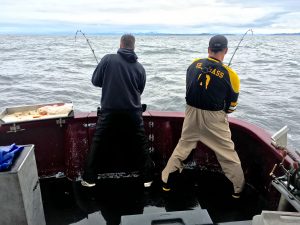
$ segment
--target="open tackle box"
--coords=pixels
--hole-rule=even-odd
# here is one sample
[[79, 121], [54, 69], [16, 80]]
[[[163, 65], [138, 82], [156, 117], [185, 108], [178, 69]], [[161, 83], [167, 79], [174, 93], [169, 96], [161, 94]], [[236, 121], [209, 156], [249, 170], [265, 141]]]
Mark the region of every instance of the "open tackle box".
[[61, 103], [52, 103], [36, 105], [22, 106], [7, 108], [0, 114], [0, 124], [8, 124], [26, 122], [38, 120], [53, 119], [58, 118], [73, 117], [74, 115], [73, 107], [73, 103], [63, 103], [59, 102]]

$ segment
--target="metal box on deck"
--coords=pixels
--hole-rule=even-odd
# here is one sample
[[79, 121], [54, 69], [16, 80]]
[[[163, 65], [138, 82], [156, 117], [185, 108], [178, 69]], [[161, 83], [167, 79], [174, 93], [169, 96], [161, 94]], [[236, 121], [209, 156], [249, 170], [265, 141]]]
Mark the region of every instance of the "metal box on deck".
[[0, 172], [0, 224], [3, 225], [10, 225], [14, 224], [19, 225], [44, 225], [45, 221], [40, 188], [38, 177], [34, 152], [34, 145], [24, 146], [24, 150], [19, 155], [9, 171]]

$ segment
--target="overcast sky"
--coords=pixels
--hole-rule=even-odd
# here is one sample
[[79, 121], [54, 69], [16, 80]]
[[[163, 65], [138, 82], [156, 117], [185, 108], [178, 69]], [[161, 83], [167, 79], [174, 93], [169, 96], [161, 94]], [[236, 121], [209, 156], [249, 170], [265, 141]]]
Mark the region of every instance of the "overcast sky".
[[253, 0], [154, 0], [0, 0], [0, 34], [19, 33], [73, 33], [80, 29], [86, 32], [93, 33], [120, 33], [129, 32], [133, 33], [146, 32], [171, 33], [243, 33], [250, 28], [257, 34], [282, 33], [300, 33], [300, 0], [265, 0], [263, 1]]

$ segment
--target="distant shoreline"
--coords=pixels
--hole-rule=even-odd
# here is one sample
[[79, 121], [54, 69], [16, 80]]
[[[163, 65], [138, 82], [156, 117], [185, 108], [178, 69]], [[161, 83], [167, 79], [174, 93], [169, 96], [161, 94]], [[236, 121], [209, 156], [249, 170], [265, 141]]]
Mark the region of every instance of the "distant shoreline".
[[[76, 31], [73, 32], [75, 33], [67, 32], [58, 32], [40, 33], [28, 32], [20, 33], [22, 32], [10, 33], [0, 33], [1, 36], [52, 36], [62, 36], [75, 35]], [[174, 33], [163, 33], [147, 32], [145, 33], [141, 32], [133, 33], [135, 32], [131, 33], [135, 35], [148, 36], [205, 36], [214, 35], [218, 33], [197, 33], [199, 34], [191, 33], [178, 33], [180, 34]], [[280, 36], [299, 36], [300, 34], [300, 33], [283, 33], [263, 34], [253, 33], [253, 35], [260, 36], [275, 36], [273, 35]], [[124, 33], [116, 33], [118, 32], [110, 33], [101, 33], [93, 32], [91, 33], [87, 32], [83, 32], [86, 34], [92, 36], [102, 35], [105, 36], [119, 36], [123, 34]], [[242, 33], [238, 34], [234, 34], [228, 33], [229, 34], [223, 33], [222, 32], [223, 35], [232, 36], [238, 36], [243, 35]]]

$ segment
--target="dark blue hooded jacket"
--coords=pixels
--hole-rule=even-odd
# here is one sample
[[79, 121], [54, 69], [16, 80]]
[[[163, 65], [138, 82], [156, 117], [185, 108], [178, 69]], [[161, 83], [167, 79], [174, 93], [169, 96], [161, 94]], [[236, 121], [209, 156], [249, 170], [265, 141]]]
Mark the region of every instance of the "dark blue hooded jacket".
[[137, 61], [137, 57], [134, 51], [132, 50], [120, 48], [116, 54], [108, 54], [103, 57], [94, 72], [92, 78], [92, 83], [96, 86], [102, 88], [101, 107], [102, 111], [127, 110], [141, 110], [141, 95], [144, 89], [146, 81], [146, 75], [145, 70], [141, 64]]

